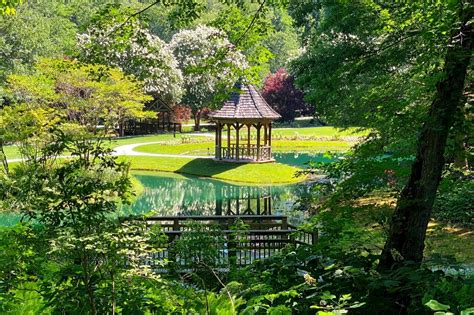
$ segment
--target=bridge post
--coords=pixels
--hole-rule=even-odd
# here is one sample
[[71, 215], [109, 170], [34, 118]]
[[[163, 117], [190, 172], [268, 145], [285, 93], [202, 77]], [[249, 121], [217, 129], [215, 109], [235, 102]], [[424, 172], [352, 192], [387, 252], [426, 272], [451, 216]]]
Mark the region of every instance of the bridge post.
[[[281, 229], [286, 231], [288, 230], [288, 226], [287, 217], [283, 217], [285, 218], [282, 218], [282, 222]], [[282, 235], [282, 238], [286, 240], [287, 238], [288, 240], [288, 233], [287, 235], [286, 233]], [[291, 235], [290, 234], [290, 238], [293, 242], [293, 239]]]
[[[235, 236], [233, 232], [226, 234], [227, 241], [228, 257], [229, 265], [235, 264], [233, 265], [237, 266], [236, 247]], [[227, 230], [230, 230], [235, 221], [233, 221], [230, 217], [227, 221]]]

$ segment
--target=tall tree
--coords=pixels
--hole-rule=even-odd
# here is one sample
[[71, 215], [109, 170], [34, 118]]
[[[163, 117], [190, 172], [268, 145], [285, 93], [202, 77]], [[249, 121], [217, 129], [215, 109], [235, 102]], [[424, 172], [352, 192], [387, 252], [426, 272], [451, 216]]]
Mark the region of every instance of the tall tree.
[[446, 50], [441, 78], [436, 85], [436, 93], [430, 107], [428, 116], [423, 126], [417, 145], [416, 157], [412, 166], [411, 175], [398, 200], [396, 209], [393, 215], [389, 235], [384, 248], [379, 266], [380, 269], [389, 269], [400, 259], [421, 263], [423, 256], [424, 244], [428, 223], [445, 162], [444, 155], [447, 139], [451, 129], [464, 104], [463, 95], [467, 73], [471, 60], [472, 50], [474, 46], [474, 36], [472, 27], [474, 8], [473, 4], [460, 2], [458, 10], [458, 17]]
[[191, 107], [195, 122], [195, 129], [199, 130], [200, 121], [202, 110], [207, 107], [213, 107], [219, 104], [221, 100], [227, 96], [230, 90], [238, 79], [242, 76], [243, 72], [247, 65], [245, 57], [231, 45], [223, 32], [215, 28], [204, 26], [199, 26], [192, 30], [183, 30], [173, 36], [170, 46], [173, 51], [183, 75], [185, 92], [183, 99], [183, 103]]
[[[472, 35], [471, 27], [472, 5], [469, 1], [382, 3], [375, 1], [306, 1], [292, 2], [290, 7], [293, 17], [304, 32], [305, 53], [293, 63], [292, 70], [310, 102], [318, 104], [318, 109], [330, 122], [342, 127], [353, 125], [368, 127], [374, 130], [367, 142], [356, 149], [356, 160], [369, 156], [360, 171], [365, 172], [374, 165], [373, 157], [390, 152], [394, 163], [410, 160], [416, 155], [407, 185], [400, 194], [386, 246], [381, 257], [380, 269], [391, 268], [396, 259], [420, 262], [423, 256], [424, 241], [427, 225], [444, 163], [443, 156], [447, 137], [455, 119], [463, 116], [456, 115], [463, 101], [466, 73], [470, 63]], [[359, 192], [371, 186], [359, 185], [354, 189]], [[352, 173], [348, 173], [346, 179], [358, 178]]]

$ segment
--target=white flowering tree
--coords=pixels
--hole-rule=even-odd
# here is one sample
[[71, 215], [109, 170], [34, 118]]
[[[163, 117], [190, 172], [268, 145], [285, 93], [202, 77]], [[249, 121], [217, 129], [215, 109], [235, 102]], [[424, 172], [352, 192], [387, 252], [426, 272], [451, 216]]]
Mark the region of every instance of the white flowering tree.
[[85, 33], [78, 35], [78, 45], [81, 53], [80, 58], [87, 62], [100, 64], [119, 68], [128, 75], [133, 75], [139, 80], [144, 82], [144, 88], [146, 92], [167, 102], [172, 103], [178, 102], [182, 95], [182, 76], [172, 52], [166, 43], [143, 27], [137, 19], [130, 19], [126, 21], [124, 12], [109, 11], [102, 14], [92, 24]]
[[212, 108], [220, 104], [224, 98], [228, 96], [229, 92], [232, 88], [237, 80], [243, 75], [243, 71], [248, 66], [244, 55], [237, 50], [233, 46], [226, 37], [225, 33], [215, 28], [201, 25], [191, 30], [183, 30], [173, 36], [170, 46], [177, 60], [183, 75], [184, 85], [184, 94], [182, 99], [183, 103], [190, 107], [195, 121], [195, 129], [199, 131], [202, 110], [207, 107]]

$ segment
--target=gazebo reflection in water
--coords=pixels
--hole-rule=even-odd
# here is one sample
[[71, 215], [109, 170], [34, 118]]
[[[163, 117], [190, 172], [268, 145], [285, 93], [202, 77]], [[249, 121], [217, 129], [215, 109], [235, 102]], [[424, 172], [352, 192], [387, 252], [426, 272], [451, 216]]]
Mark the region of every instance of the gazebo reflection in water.
[[231, 185], [224, 185], [220, 186], [215, 186], [216, 203], [215, 210], [215, 215], [272, 215], [272, 200], [271, 187], [248, 186], [244, 187]]
[[125, 213], [133, 214], [148, 213], [152, 212], [156, 215], [171, 216], [201, 215], [205, 216], [214, 215], [222, 216], [233, 215], [271, 215], [285, 213], [297, 200], [297, 192], [304, 188], [299, 185], [284, 185], [270, 186], [244, 185], [194, 177], [177, 177], [169, 175], [140, 174], [136, 175], [144, 187], [144, 191], [128, 209], [124, 209]]

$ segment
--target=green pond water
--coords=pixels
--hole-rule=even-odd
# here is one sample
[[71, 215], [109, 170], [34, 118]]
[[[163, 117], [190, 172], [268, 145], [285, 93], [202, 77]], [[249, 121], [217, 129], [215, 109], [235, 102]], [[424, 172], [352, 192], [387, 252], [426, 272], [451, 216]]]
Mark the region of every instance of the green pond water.
[[320, 153], [296, 152], [274, 152], [273, 155], [274, 159], [279, 163], [285, 164], [289, 165], [303, 168], [308, 165], [309, 162], [325, 163], [329, 163], [334, 160], [324, 154]]
[[306, 184], [269, 186], [253, 186], [230, 183], [210, 179], [191, 176], [184, 177], [172, 174], [158, 173], [144, 173], [135, 175], [144, 186], [144, 191], [131, 206], [125, 206], [121, 209], [124, 215], [151, 213], [158, 215], [231, 215], [242, 214], [277, 215], [284, 214], [290, 216], [295, 223], [303, 219], [304, 214], [293, 209], [300, 195], [306, 192], [308, 188]]
[[[283, 215], [288, 215], [294, 223], [301, 221], [305, 213], [294, 209], [301, 195], [308, 193], [309, 187], [305, 184], [281, 185], [247, 185], [239, 183], [229, 183], [211, 179], [165, 173], [154, 173], [135, 174], [145, 188], [144, 191], [131, 206], [122, 208], [124, 214], [136, 214], [153, 213], [157, 215], [234, 215], [238, 214]], [[310, 161], [327, 163], [332, 160], [322, 154], [298, 153], [275, 153], [274, 156], [277, 162], [295, 166], [303, 167]]]
[[[237, 214], [288, 215], [292, 223], [297, 223], [303, 220], [305, 214], [301, 211], [295, 210], [295, 206], [301, 195], [308, 193], [309, 186], [305, 184], [285, 185], [249, 185], [224, 182], [207, 178], [200, 178], [193, 176], [185, 176], [169, 173], [151, 172], [147, 173], [133, 173], [145, 187], [143, 193], [137, 197], [134, 203], [129, 206], [120, 206], [122, 215], [153, 213], [157, 215], [233, 215]], [[303, 167], [308, 161], [325, 162], [330, 162], [330, 159], [320, 154], [298, 153], [274, 153], [275, 159], [281, 163]], [[0, 226], [10, 226], [20, 221], [20, 215], [8, 213], [0, 213]]]

